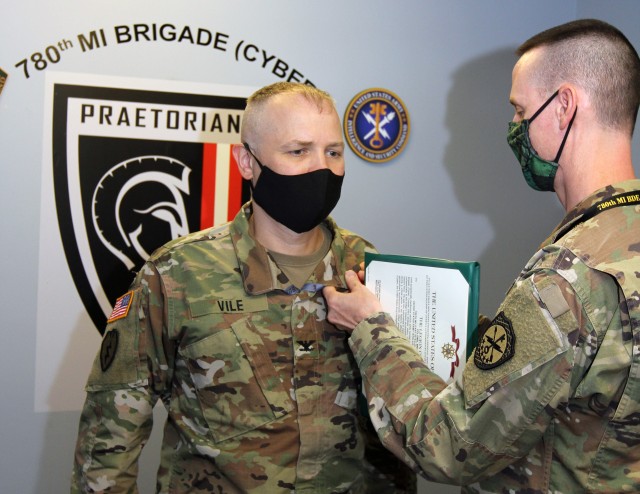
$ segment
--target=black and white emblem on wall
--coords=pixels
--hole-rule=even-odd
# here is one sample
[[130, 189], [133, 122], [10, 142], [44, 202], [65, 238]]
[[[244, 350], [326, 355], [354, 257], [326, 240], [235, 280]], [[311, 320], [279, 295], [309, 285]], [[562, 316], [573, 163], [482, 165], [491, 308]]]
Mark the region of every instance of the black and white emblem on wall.
[[117, 164], [100, 177], [94, 190], [91, 205], [91, 217], [93, 229], [103, 246], [130, 271], [145, 261], [157, 246], [158, 239], [170, 239], [185, 235], [189, 232], [186, 203], [190, 196], [189, 176], [192, 169], [181, 162], [170, 157], [158, 155], [152, 155], [132, 158]]
[[231, 145], [238, 142], [242, 114], [246, 101], [244, 97], [221, 96], [128, 88], [55, 84], [53, 93], [52, 132], [53, 179], [57, 219], [65, 255], [75, 286], [84, 306], [98, 330], [103, 333], [106, 320], [116, 299], [126, 292], [136, 272], [155, 249], [170, 240], [231, 219], [248, 197], [248, 191], [239, 174], [231, 152]]

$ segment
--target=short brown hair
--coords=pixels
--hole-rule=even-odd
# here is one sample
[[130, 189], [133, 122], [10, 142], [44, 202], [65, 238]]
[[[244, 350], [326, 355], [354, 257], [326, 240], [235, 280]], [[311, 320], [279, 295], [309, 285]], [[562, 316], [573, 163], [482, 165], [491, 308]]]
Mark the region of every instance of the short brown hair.
[[598, 121], [604, 126], [618, 130], [628, 129], [631, 134], [634, 128], [640, 102], [640, 60], [634, 47], [618, 29], [608, 23], [594, 19], [580, 19], [548, 29], [530, 38], [517, 48], [516, 54], [520, 56], [535, 48], [544, 47], [543, 55], [536, 71], [536, 76], [542, 90], [548, 94], [553, 93], [563, 81], [567, 81], [576, 84], [586, 91], [593, 103]]

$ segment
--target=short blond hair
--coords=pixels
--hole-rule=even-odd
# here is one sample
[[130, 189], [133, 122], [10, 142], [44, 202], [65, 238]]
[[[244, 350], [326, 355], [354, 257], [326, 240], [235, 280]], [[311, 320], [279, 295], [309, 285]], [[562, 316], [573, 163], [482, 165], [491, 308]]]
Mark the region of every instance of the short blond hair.
[[247, 104], [243, 115], [240, 134], [242, 142], [246, 142], [249, 137], [254, 137], [258, 134], [261, 110], [266, 102], [276, 96], [283, 94], [300, 94], [309, 101], [315, 103], [321, 112], [328, 103], [333, 110], [336, 110], [335, 99], [327, 92], [307, 84], [290, 82], [277, 82], [263, 87], [252, 94], [247, 100]]

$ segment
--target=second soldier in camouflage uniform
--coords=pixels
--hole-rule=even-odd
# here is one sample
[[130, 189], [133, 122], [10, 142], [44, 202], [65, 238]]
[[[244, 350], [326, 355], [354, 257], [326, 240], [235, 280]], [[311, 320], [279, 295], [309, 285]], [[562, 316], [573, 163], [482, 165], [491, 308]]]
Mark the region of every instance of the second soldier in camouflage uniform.
[[[323, 286], [343, 287], [345, 270], [357, 268], [370, 244], [325, 218], [336, 202], [344, 169], [341, 127], [331, 99], [327, 94], [303, 85], [280, 83], [259, 90], [249, 101], [242, 132], [246, 146], [233, 149], [245, 179], [260, 171], [254, 192], [254, 202], [246, 204], [232, 223], [175, 240], [157, 251], [140, 270], [129, 292], [117, 302], [87, 386], [87, 398], [80, 422], [71, 492], [136, 492], [137, 458], [152, 429], [152, 407], [160, 399], [168, 411], [163, 440], [157, 491], [163, 493], [390, 493], [415, 492], [415, 476], [381, 446], [366, 414], [361, 414], [358, 402], [361, 379], [345, 334], [328, 321], [322, 291]], [[306, 180], [303, 199], [295, 199], [296, 189], [279, 197], [277, 187], [293, 177], [295, 187]], [[283, 179], [254, 156], [259, 154], [266, 164], [290, 172]], [[268, 143], [274, 144], [282, 155], [271, 162]], [[291, 255], [283, 241], [302, 249]], [[291, 210], [281, 210], [275, 199]]]
[[613, 27], [599, 21], [585, 20], [562, 25], [537, 35], [520, 48], [521, 57], [514, 70], [511, 99], [517, 111], [508, 139], [519, 159], [527, 182], [537, 190], [555, 190], [568, 212], [564, 220], [529, 261], [509, 291], [491, 324], [482, 325], [477, 345], [460, 381], [446, 386], [425, 364], [353, 272], [345, 275], [352, 294], [341, 294], [325, 288], [330, 320], [353, 329], [350, 343], [363, 375], [371, 416], [385, 444], [431, 480], [465, 485], [464, 492], [530, 494], [594, 492], [640, 492], [640, 180], [634, 179], [630, 140], [640, 100], [640, 59], [625, 37]]

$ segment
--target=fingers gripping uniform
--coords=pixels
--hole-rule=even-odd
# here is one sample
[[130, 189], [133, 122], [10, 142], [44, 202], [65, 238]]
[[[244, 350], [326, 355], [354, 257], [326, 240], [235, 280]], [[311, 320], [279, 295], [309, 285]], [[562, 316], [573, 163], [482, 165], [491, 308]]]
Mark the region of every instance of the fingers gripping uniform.
[[[357, 411], [360, 377], [344, 333], [328, 322], [321, 289], [323, 285], [344, 286], [344, 271], [358, 266], [370, 244], [327, 219], [326, 224], [333, 236], [330, 250], [301, 289], [292, 285], [265, 249], [252, 240], [248, 204], [229, 225], [187, 236], [163, 247], [145, 264], [108, 327], [87, 386], [88, 396], [81, 419], [72, 492], [136, 492], [137, 458], [150, 432], [153, 404], [160, 398], [168, 410], [158, 480], [158, 493], [253, 492], [268, 493], [409, 492], [413, 487], [411, 471], [402, 467], [381, 447], [373, 429], [367, 429], [368, 419]], [[403, 483], [395, 484], [372, 465], [387, 469]]]
[[[362, 323], [355, 329], [350, 342], [360, 366], [372, 420], [385, 444], [409, 464], [418, 466], [430, 480], [465, 484], [464, 492], [555, 493], [592, 492], [640, 492], [640, 363], [640, 206], [632, 204], [606, 209], [616, 194], [640, 190], [640, 180], [632, 180], [602, 189], [572, 210], [529, 262], [511, 288], [492, 323], [479, 336], [479, 342], [464, 371], [462, 380], [447, 386], [429, 370], [384, 312]], [[585, 220], [585, 210], [599, 203], [603, 212]]]

